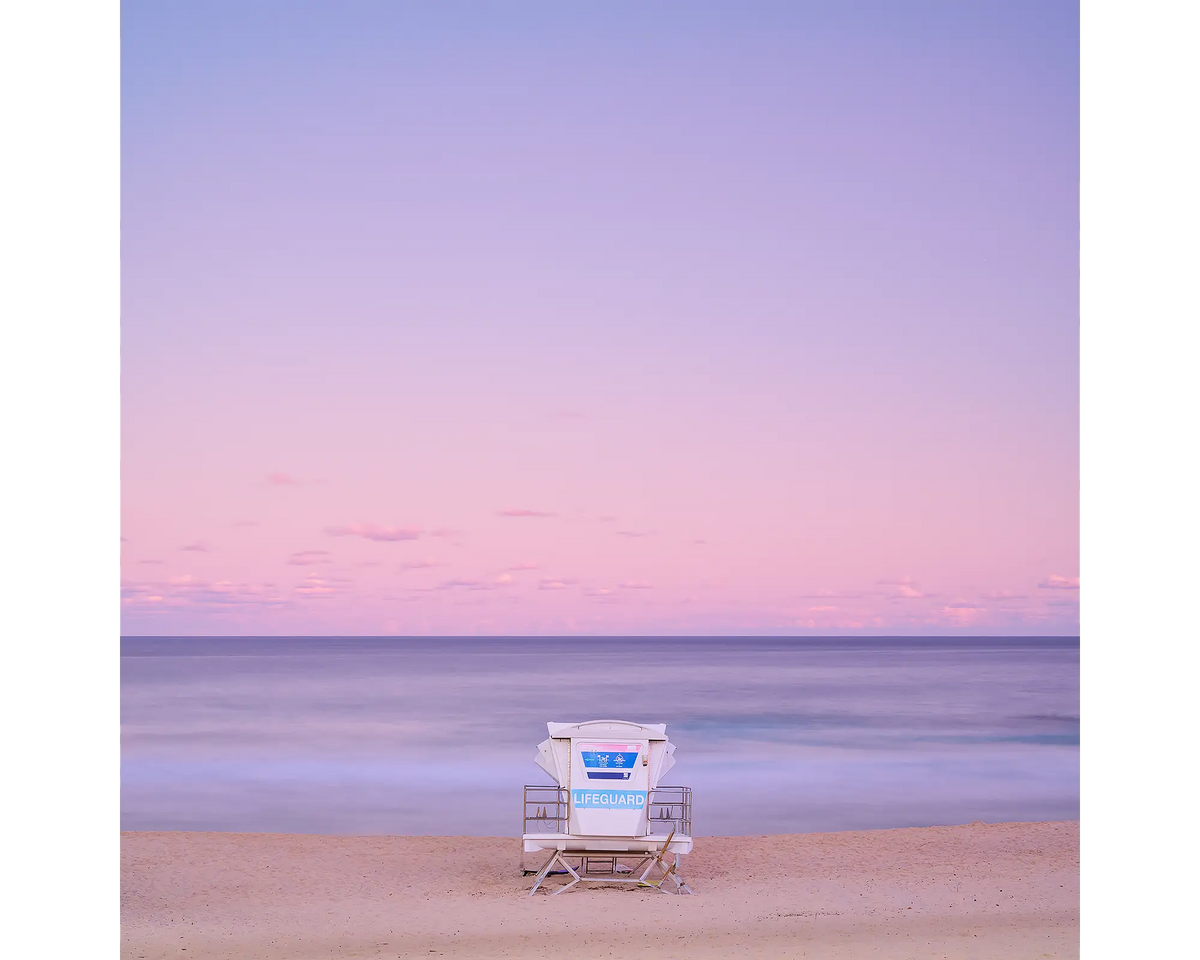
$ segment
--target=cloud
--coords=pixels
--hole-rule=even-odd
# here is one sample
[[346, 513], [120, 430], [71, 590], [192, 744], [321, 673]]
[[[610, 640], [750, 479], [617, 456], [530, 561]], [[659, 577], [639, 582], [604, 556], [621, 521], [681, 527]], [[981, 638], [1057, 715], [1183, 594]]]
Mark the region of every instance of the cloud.
[[1052, 574], [1044, 581], [1039, 583], [1038, 587], [1044, 589], [1076, 590], [1080, 588], [1080, 581], [1078, 577], [1070, 578]]
[[333, 577], [327, 578], [319, 577], [315, 574], [311, 574], [295, 587], [295, 591], [302, 599], [327, 599], [348, 590], [352, 582], [346, 579]]
[[863, 593], [849, 593], [827, 589], [819, 589], [812, 593], [795, 594], [796, 599], [819, 599], [823, 600], [834, 599], [858, 599], [862, 597]]
[[121, 605], [129, 607], [145, 607], [156, 608], [164, 606], [179, 606], [180, 602], [149, 590], [137, 590], [130, 588], [122, 588]]
[[925, 599], [937, 596], [937, 594], [918, 590], [915, 586], [915, 582], [910, 576], [880, 579], [876, 582], [881, 585], [892, 586], [897, 589], [882, 594], [892, 600]]
[[536, 570], [540, 568], [540, 565], [536, 563], [522, 562], [513, 565], [506, 568], [506, 570], [515, 572], [519, 571]]
[[413, 602], [423, 600], [428, 593], [425, 591], [413, 590], [403, 594], [384, 593], [380, 599], [386, 601]]
[[557, 590], [566, 589], [569, 585], [574, 585], [577, 581], [572, 579], [546, 578], [539, 579], [538, 590]]
[[146, 565], [159, 565], [163, 563], [163, 560], [151, 559], [145, 559], [138, 561], [139, 564]]
[[824, 605], [809, 608], [806, 612], [807, 616], [800, 617], [793, 621], [794, 626], [814, 630], [843, 629], [854, 630], [861, 629], [866, 623], [865, 618], [840, 612], [838, 607]]
[[221, 580], [213, 582], [202, 582], [191, 586], [201, 596], [225, 597], [261, 594], [264, 589], [274, 590], [274, 585], [270, 584], [258, 586], [253, 586], [228, 580]]
[[196, 542], [186, 545], [180, 548], [181, 551], [189, 552], [210, 552], [210, 547], [207, 543], [200, 541], [196, 541]]
[[331, 536], [357, 536], [369, 540], [391, 542], [419, 539], [423, 531], [419, 528], [413, 527], [400, 527], [380, 526], [372, 524], [352, 524], [326, 528], [326, 533]]
[[1057, 598], [1046, 601], [1048, 606], [1079, 608], [1080, 603], [1079, 598]]
[[123, 536], [120, 537], [120, 542], [124, 543], [125, 542], [129, 542], [127, 537]]
[[123, 604], [139, 606], [212, 606], [223, 607], [243, 605], [283, 606], [288, 602], [271, 583], [258, 584], [240, 583], [226, 580], [212, 582], [196, 580], [191, 575], [183, 575], [158, 583], [126, 583], [122, 585]]
[[600, 587], [602, 588], [593, 588], [585, 591], [585, 595], [594, 600], [602, 602], [615, 602], [617, 597], [613, 589]]
[[431, 569], [443, 565], [439, 562], [428, 558], [426, 559], [418, 559], [403, 561], [398, 565], [400, 569], [405, 570]]
[[1027, 595], [1019, 594], [1006, 590], [998, 590], [982, 594], [980, 598], [990, 600], [1015, 600], [1028, 599]]
[[299, 485], [301, 482], [284, 472], [274, 472], [267, 475], [267, 482], [272, 485], [279, 486], [284, 486]]
[[291, 554], [286, 563], [290, 565], [309, 566], [316, 564], [325, 564], [332, 563], [330, 552], [323, 550], [306, 550]]
[[498, 515], [504, 517], [524, 517], [539, 518], [556, 517], [557, 513], [518, 508], [511, 508], [498, 511]]
[[630, 530], [618, 530], [616, 535], [626, 537], [639, 538], [649, 536], [650, 534], [644, 531]]
[[942, 617], [949, 620], [957, 626], [966, 626], [975, 621], [986, 608], [966, 602], [952, 602], [943, 607], [939, 612]]
[[622, 589], [652, 589], [652, 584], [644, 581], [627, 581], [619, 583], [619, 587]]
[[477, 579], [463, 578], [456, 578], [441, 582], [433, 589], [444, 590], [459, 588], [474, 589], [489, 589], [492, 587]]

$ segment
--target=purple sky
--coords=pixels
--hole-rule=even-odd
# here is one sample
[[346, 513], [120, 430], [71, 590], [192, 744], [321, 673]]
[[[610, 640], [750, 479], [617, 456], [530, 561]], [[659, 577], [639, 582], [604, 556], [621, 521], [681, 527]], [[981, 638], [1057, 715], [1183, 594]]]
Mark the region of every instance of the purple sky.
[[1078, 633], [1078, 8], [1070, 3], [893, 3], [559, 4], [124, 4], [123, 9], [123, 631], [128, 634]]

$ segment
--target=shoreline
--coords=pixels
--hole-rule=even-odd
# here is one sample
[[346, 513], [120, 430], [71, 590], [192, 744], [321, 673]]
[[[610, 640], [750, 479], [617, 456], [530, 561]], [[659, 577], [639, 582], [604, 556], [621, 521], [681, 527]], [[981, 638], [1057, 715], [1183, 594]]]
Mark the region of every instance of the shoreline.
[[1075, 820], [740, 837], [698, 837], [680, 872], [695, 894], [677, 897], [630, 885], [583, 885], [551, 898], [563, 880], [552, 876], [534, 898], [527, 896], [532, 877], [523, 876], [520, 838], [179, 832], [121, 832], [122, 957], [139, 960], [169, 957], [221, 960], [254, 956], [269, 960], [356, 957], [423, 957], [498, 958], [579, 954], [619, 957], [782, 957], [889, 958], [967, 956], [981, 958], [1078, 957], [1079, 825]]

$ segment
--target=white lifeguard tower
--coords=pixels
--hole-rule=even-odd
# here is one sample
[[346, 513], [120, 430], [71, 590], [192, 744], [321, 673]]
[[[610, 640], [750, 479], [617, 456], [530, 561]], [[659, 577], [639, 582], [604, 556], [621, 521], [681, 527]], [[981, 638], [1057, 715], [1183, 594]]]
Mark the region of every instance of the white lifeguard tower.
[[554, 893], [561, 893], [582, 881], [629, 883], [671, 892], [663, 885], [670, 880], [676, 893], [692, 893], [677, 873], [682, 855], [692, 852], [690, 787], [660, 785], [660, 779], [672, 768], [674, 748], [665, 734], [665, 724], [644, 724], [619, 720], [599, 720], [576, 723], [548, 722], [549, 737], [539, 745], [535, 760], [557, 784], [524, 786], [524, 852], [550, 851], [550, 856], [537, 874], [530, 893], [531, 897], [556, 865], [574, 878]]

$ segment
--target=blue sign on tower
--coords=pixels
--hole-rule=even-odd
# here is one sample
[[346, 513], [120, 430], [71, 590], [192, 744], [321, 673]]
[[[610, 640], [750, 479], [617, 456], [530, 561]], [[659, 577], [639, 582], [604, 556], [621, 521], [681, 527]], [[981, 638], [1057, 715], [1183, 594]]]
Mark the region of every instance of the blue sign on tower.
[[588, 779], [601, 779], [628, 780], [636, 764], [639, 752], [615, 751], [592, 751], [582, 750], [580, 753]]

